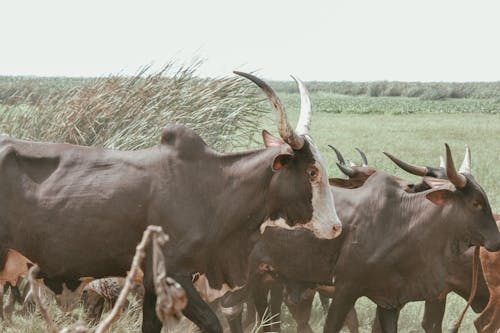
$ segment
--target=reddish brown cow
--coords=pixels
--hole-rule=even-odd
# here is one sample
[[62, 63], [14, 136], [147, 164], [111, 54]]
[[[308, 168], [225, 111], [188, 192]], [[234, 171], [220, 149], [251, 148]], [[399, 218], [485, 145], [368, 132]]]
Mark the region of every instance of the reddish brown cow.
[[[474, 324], [479, 333], [498, 333], [500, 330], [500, 252], [489, 252], [485, 249], [481, 247], [480, 256], [481, 264], [483, 272], [490, 294], [489, 302], [486, 307], [476, 319], [475, 318]], [[500, 215], [495, 215], [495, 216], [500, 231]]]

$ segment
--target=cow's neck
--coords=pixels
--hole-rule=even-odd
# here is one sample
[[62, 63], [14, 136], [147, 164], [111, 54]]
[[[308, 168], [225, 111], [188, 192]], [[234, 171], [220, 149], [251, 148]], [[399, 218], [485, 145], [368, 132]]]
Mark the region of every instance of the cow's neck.
[[406, 216], [404, 218], [409, 221], [409, 230], [416, 236], [409, 238], [418, 241], [424, 240], [427, 249], [437, 251], [444, 251], [445, 257], [461, 255], [468, 247], [457, 248], [458, 245], [465, 244], [467, 232], [458, 223], [459, 218], [456, 214], [452, 204], [436, 205], [425, 198], [426, 192], [421, 193], [405, 195], [405, 200], [402, 201], [403, 206], [412, 207], [412, 209], [405, 209]]
[[225, 284], [231, 288], [243, 285], [247, 278], [247, 261], [251, 250], [260, 235], [259, 227], [267, 215], [266, 206], [267, 193], [273, 173], [271, 168], [272, 158], [277, 154], [267, 149], [248, 153], [234, 154], [221, 156], [222, 179], [220, 184], [223, 191], [216, 194], [216, 209], [214, 219], [217, 223], [217, 228], [211, 228], [210, 233], [212, 248], [204, 253], [211, 254], [205, 269], [206, 275], [211, 286], [216, 289], [221, 289]]
[[218, 214], [224, 214], [224, 220], [232, 224], [223, 230], [230, 232], [236, 230], [242, 230], [257, 231], [260, 225], [269, 214], [268, 209], [268, 194], [271, 180], [274, 173], [271, 167], [274, 158], [277, 154], [277, 149], [269, 148], [246, 153], [226, 155], [222, 161], [224, 189], [219, 198], [220, 202]]

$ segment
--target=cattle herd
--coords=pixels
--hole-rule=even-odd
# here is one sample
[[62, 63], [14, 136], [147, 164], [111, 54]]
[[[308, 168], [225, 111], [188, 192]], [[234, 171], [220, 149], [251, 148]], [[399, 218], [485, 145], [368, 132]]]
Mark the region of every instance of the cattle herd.
[[[198, 135], [182, 125], [164, 128], [159, 145], [139, 151], [120, 151], [63, 144], [33, 142], [0, 136], [0, 304], [2, 309], [3, 291], [11, 286], [11, 295], [19, 294], [15, 287], [33, 262], [41, 268], [37, 276], [62, 301], [66, 296], [98, 290], [99, 283], [88, 284], [93, 279], [102, 280], [109, 290], [120, 290], [120, 284], [103, 278], [124, 276], [130, 266], [136, 245], [148, 225], [160, 225], [171, 238], [164, 249], [168, 273], [184, 288], [188, 302], [183, 314], [204, 332], [223, 332], [222, 326], [213, 309], [217, 303], [228, 321], [231, 333], [243, 332], [242, 313], [245, 306], [249, 313], [253, 308], [261, 319], [268, 310], [275, 322], [263, 327], [263, 331], [280, 331], [279, 316], [283, 301], [297, 323], [297, 332], [312, 332], [309, 322], [313, 297], [318, 292], [326, 311], [324, 332], [339, 332], [346, 323], [351, 332], [358, 332], [358, 324], [354, 304], [359, 297], [366, 296], [378, 306], [373, 332], [397, 332], [398, 311], [409, 301], [426, 301], [423, 325], [425, 332], [441, 332], [447, 293], [453, 291], [468, 300], [472, 289], [477, 289], [471, 303], [473, 310], [480, 313], [474, 324], [479, 332], [497, 333], [500, 328], [500, 234], [486, 194], [472, 175], [470, 148], [466, 152], [461, 167], [456, 169], [449, 146], [445, 144], [445, 157], [439, 166], [430, 167], [416, 166], [385, 153], [399, 167], [423, 179], [417, 184], [370, 167], [362, 151], [363, 166], [348, 166], [339, 151], [334, 148], [340, 169], [347, 178], [329, 178], [318, 148], [310, 135], [311, 103], [306, 87], [296, 78], [301, 97], [300, 116], [295, 130], [290, 124], [284, 107], [275, 93], [265, 82], [250, 74], [235, 72], [253, 82], [264, 91], [277, 115], [278, 137], [262, 131], [264, 149], [225, 154], [211, 150]], [[155, 312], [156, 297], [150, 258], [143, 264], [143, 333], [159, 333], [162, 328]], [[481, 269], [474, 271], [475, 253], [479, 253]]]

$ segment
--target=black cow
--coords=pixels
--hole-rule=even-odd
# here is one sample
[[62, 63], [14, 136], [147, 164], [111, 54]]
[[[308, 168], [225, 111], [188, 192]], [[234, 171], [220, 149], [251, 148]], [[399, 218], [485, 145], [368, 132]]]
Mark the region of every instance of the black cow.
[[[319, 238], [333, 238], [339, 235], [341, 228], [329, 187], [326, 171], [319, 152], [308, 133], [311, 112], [310, 103], [302, 83], [298, 82], [302, 98], [301, 114], [296, 131], [290, 126], [284, 108], [272, 89], [264, 82], [250, 74], [236, 73], [251, 80], [264, 90], [278, 115], [278, 127], [281, 138], [277, 138], [264, 131], [263, 136], [267, 148], [248, 152], [221, 154], [210, 149], [198, 135], [184, 126], [169, 126], [162, 131], [160, 145], [137, 151], [119, 151], [62, 144], [32, 142], [5, 137], [0, 138], [0, 254], [7, 248], [15, 249], [40, 266], [40, 276], [52, 290], [58, 294], [79, 288], [81, 277], [123, 276], [129, 268], [136, 245], [147, 225], [160, 225], [171, 238], [164, 250], [169, 272], [185, 289], [189, 301], [184, 314], [206, 332], [222, 332], [221, 325], [214, 314], [192, 286], [193, 273], [205, 274], [213, 289], [233, 288], [244, 285], [247, 275], [247, 258], [262, 225], [275, 229], [307, 230]], [[143, 310], [143, 332], [160, 332], [161, 324], [155, 314], [155, 296], [150, 262], [144, 266], [145, 296]]]

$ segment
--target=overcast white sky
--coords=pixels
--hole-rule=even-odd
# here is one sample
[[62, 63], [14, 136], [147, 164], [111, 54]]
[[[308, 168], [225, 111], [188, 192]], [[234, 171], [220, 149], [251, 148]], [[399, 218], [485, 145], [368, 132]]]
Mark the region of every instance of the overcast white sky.
[[0, 3], [0, 75], [79, 76], [94, 76], [121, 72], [128, 73], [135, 72], [139, 66], [151, 63], [162, 64], [174, 59], [188, 63], [195, 57], [207, 59], [199, 74], [206, 76], [230, 76], [232, 70], [259, 70], [258, 74], [268, 79], [288, 79], [291, 72], [306, 80], [358, 80], [465, 81], [500, 81], [500, 0], [468, 0], [377, 0], [281, 1], [266, 0], [238, 1], [234, 0], [176, 1], [95, 1], [9, 0]]

